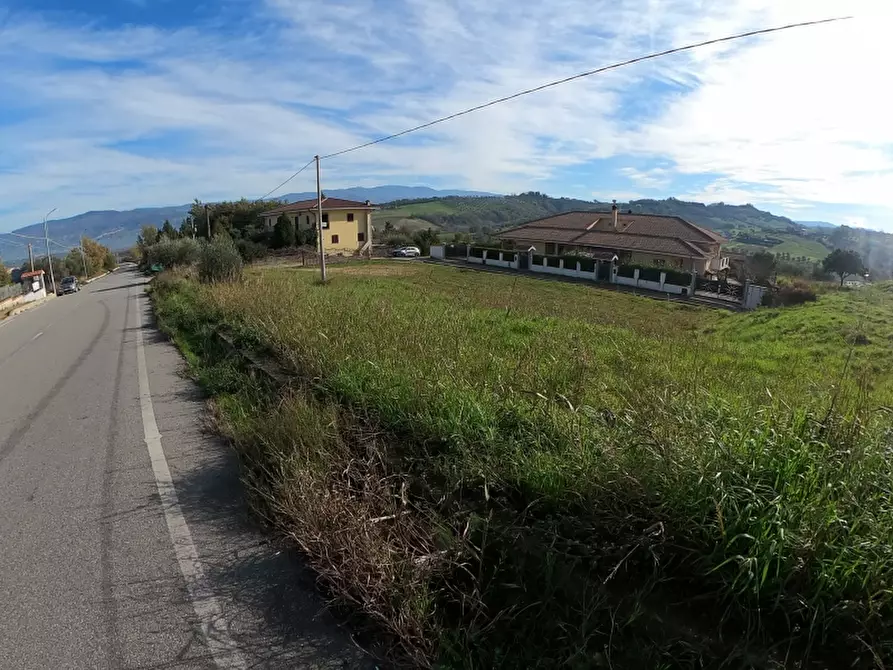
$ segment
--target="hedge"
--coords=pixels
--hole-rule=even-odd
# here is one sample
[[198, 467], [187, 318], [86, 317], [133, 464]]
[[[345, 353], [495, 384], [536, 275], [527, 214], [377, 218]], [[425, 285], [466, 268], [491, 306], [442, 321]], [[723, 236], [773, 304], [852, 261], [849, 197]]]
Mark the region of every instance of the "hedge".
[[691, 282], [691, 274], [686, 272], [675, 270], [665, 270], [666, 275], [665, 283], [681, 286], [689, 286]]
[[548, 267], [559, 268], [560, 264], [561, 258], [557, 257], [553, 257], [549, 256], [551, 257], [547, 257], [547, 261]]
[[641, 280], [655, 282], [660, 282], [660, 278], [663, 271], [662, 269], [653, 267], [645, 267], [639, 269], [639, 279]]
[[534, 254], [532, 264], [536, 266], [541, 266], [545, 257], [546, 256]]
[[635, 271], [639, 267], [632, 265], [620, 265], [617, 269], [618, 276], [629, 278], [633, 278], [635, 275]]

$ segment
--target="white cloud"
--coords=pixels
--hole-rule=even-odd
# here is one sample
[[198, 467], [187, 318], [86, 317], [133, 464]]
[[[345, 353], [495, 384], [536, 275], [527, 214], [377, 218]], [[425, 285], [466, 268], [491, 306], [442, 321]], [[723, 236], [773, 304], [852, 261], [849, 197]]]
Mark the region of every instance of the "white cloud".
[[[222, 34], [201, 26], [170, 31], [148, 26], [105, 28], [82, 19], [13, 15], [0, 46], [0, 60], [15, 64], [0, 71], [0, 85], [10, 96], [0, 106], [0, 191], [4, 206], [22, 217], [0, 219], [0, 230], [38, 219], [46, 202], [58, 204], [64, 216], [87, 209], [187, 202], [192, 199], [260, 195], [308, 159], [535, 85], [649, 51], [737, 31], [839, 13], [839, 3], [828, 0], [736, 0], [720, 4], [699, 0], [555, 0], [519, 8], [507, 0], [332, 0], [268, 0], [237, 34]], [[887, 36], [892, 26], [886, 0], [856, 0], [857, 22], [794, 31], [652, 61], [548, 90], [325, 163], [323, 176], [333, 184], [409, 182], [518, 192], [583, 167], [623, 180], [611, 197], [639, 196], [641, 190], [696, 199], [762, 203], [793, 211], [815, 203], [873, 206], [872, 215], [891, 212], [887, 196], [893, 189], [893, 127], [889, 123], [891, 79]], [[571, 186], [559, 194], [589, 196], [589, 190]], [[307, 190], [311, 182], [298, 180], [283, 190]]]

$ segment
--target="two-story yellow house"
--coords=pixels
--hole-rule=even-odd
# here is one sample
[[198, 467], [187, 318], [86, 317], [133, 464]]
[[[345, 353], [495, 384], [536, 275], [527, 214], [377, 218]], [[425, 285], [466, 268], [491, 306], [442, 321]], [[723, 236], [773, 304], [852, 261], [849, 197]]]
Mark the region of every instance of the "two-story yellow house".
[[[360, 254], [372, 252], [372, 214], [377, 208], [368, 201], [362, 202], [323, 197], [322, 202], [322, 228], [325, 253]], [[318, 202], [315, 198], [288, 204], [261, 214], [266, 230], [273, 230], [279, 217], [284, 214], [293, 220], [297, 230], [317, 230]]]

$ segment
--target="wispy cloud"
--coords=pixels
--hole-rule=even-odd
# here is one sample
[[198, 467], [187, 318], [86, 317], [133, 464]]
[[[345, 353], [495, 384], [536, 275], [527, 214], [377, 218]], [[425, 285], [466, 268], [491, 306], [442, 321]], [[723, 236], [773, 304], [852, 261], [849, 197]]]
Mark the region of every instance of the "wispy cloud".
[[[315, 153], [327, 153], [558, 77], [680, 43], [840, 11], [838, 2], [782, 3], [758, 0], [711, 3], [700, 0], [555, 0], [523, 7], [509, 1], [437, 0], [267, 0], [237, 21], [206, 20], [168, 30], [152, 19], [153, 3], [145, 5], [146, 26], [75, 14], [14, 14], [0, 46], [0, 84], [7, 95], [0, 104], [0, 197], [8, 214], [0, 218], [0, 230], [37, 219], [48, 201], [68, 215], [87, 209], [163, 204], [264, 193]], [[606, 198], [626, 194], [671, 195], [767, 205], [788, 210], [846, 204], [872, 208], [854, 216], [888, 216], [893, 177], [893, 127], [889, 126], [890, 52], [886, 38], [893, 24], [886, 0], [858, 0], [850, 10], [862, 16], [858, 21], [728, 45], [644, 64], [550, 90], [326, 163], [323, 175], [332, 186], [396, 181], [513, 192], [536, 188], [558, 194]], [[577, 169], [610, 184], [613, 193], [572, 186]]]

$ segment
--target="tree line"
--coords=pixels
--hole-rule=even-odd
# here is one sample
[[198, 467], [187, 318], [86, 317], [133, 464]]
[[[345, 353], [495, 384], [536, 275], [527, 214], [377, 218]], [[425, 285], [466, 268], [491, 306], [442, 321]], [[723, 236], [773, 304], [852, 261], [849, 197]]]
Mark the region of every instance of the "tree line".
[[[88, 279], [105, 271], [111, 271], [117, 266], [117, 260], [115, 254], [106, 246], [90, 238], [84, 237], [81, 241], [81, 245], [70, 249], [65, 256], [52, 255], [52, 264], [45, 255], [34, 258], [33, 270], [42, 270], [49, 275], [51, 264], [53, 274], [57, 280], [65, 276], [73, 276], [83, 279]], [[21, 273], [32, 270], [30, 260], [18, 267], [9, 269], [0, 262], [0, 286], [12, 283], [18, 283]]]

